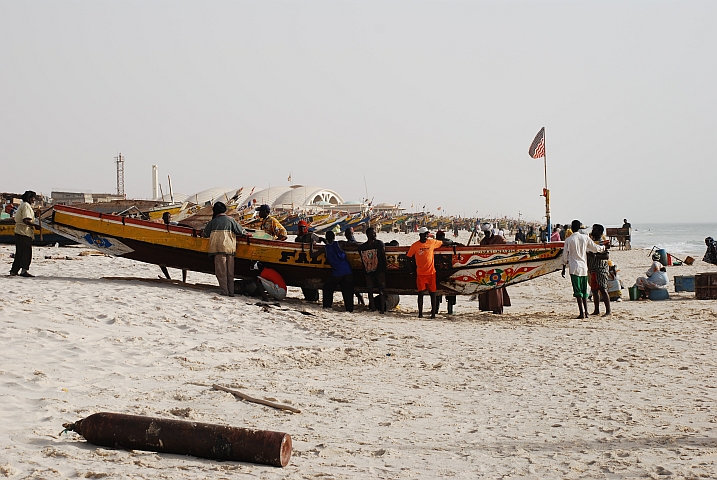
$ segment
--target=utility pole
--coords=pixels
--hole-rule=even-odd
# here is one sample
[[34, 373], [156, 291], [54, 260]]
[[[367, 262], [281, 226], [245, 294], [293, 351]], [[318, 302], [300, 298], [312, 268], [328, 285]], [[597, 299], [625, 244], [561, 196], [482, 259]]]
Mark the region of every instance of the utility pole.
[[118, 156], [115, 159], [117, 171], [117, 195], [122, 196], [126, 198], [124, 186], [124, 158], [122, 154], [118, 152]]

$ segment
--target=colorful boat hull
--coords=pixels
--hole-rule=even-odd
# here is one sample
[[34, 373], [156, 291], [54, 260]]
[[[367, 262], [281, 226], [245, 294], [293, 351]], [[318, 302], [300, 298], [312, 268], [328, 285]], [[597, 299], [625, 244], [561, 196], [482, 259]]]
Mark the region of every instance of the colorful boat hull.
[[[77, 243], [63, 236], [57, 234], [45, 228], [42, 228], [42, 235], [38, 232], [36, 232], [32, 244], [35, 246], [42, 246], [59, 244], [63, 246]], [[0, 244], [15, 244], [15, 223], [13, 219], [5, 220], [0, 221]]]
[[[213, 260], [207, 255], [208, 239], [202, 237], [201, 231], [192, 228], [163, 224], [93, 212], [66, 206], [56, 206], [50, 220], [43, 220], [43, 225], [58, 234], [112, 255], [158, 265], [213, 274]], [[562, 242], [544, 244], [444, 247], [435, 251], [438, 293], [448, 295], [469, 295], [529, 280], [558, 270], [561, 266]], [[249, 237], [238, 237], [234, 274], [239, 278], [251, 276], [250, 265], [257, 260], [277, 270], [290, 286], [320, 288], [332, 273], [323, 254], [312, 260], [308, 244], [257, 239]], [[395, 294], [417, 294], [415, 272], [407, 256], [408, 247], [386, 247], [387, 267], [387, 292]], [[345, 251], [355, 273], [355, 284], [359, 290], [365, 290], [365, 276], [360, 258], [355, 245], [345, 245]]]

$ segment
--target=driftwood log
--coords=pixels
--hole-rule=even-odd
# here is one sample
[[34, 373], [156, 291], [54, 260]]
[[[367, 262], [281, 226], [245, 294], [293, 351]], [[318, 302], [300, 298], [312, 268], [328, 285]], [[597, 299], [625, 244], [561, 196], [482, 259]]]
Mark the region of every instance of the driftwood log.
[[111, 280], [128, 281], [138, 281], [152, 283], [168, 284], [200, 290], [217, 290], [217, 285], [201, 284], [197, 284], [185, 283], [178, 280], [174, 280], [163, 278], [128, 277], [114, 277], [106, 276], [101, 279]]
[[290, 411], [293, 413], [301, 413], [301, 410], [295, 408], [287, 405], [280, 404], [265, 400], [251, 397], [243, 393], [217, 384], [213, 384], [212, 389], [224, 391], [230, 393], [235, 396], [249, 402], [260, 404], [274, 408], [282, 410]]

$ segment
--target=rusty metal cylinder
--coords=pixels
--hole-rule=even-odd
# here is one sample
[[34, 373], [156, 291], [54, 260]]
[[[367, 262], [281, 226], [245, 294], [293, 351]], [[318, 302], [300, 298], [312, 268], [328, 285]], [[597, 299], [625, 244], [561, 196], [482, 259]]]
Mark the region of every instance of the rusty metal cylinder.
[[203, 458], [231, 461], [238, 461], [284, 467], [289, 463], [292, 450], [292, 442], [289, 434], [280, 432], [253, 430], [235, 427], [151, 417], [102, 412], [97, 413], [71, 424], [62, 425], [68, 430], [76, 432], [84, 437], [89, 443], [106, 447], [190, 455]]

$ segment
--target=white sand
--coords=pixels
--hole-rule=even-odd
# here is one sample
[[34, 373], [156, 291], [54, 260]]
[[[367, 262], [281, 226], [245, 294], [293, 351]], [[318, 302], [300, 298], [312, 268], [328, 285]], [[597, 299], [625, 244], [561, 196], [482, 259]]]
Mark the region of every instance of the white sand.
[[[102, 280], [101, 276], [157, 277], [160, 268], [121, 259], [98, 256], [77, 257], [81, 248], [34, 248], [33, 279], [0, 277], [0, 340], [0, 474], [12, 478], [359, 478], [440, 478], [717, 478], [716, 383], [717, 301], [697, 301], [691, 293], [673, 294], [670, 301], [615, 302], [612, 317], [578, 321], [569, 281], [557, 273], [509, 289], [513, 303], [501, 317], [477, 311], [477, 303], [459, 296], [457, 314], [432, 320], [416, 318], [415, 298], [403, 297], [399, 310], [380, 317], [362, 309], [351, 315], [342, 312], [338, 294], [333, 312], [299, 300], [298, 289], [278, 308], [263, 308], [247, 297], [225, 298], [211, 292], [163, 284]], [[62, 425], [100, 411], [151, 415], [289, 432], [295, 446], [290, 465], [284, 469], [137, 451], [130, 452], [91, 446], [74, 433], [59, 435]], [[199, 384], [219, 383], [301, 408], [297, 415], [241, 401]], [[627, 286], [650, 265], [645, 251], [613, 252]], [[698, 261], [694, 266], [669, 268], [670, 276], [717, 270]], [[14, 247], [0, 246], [0, 262], [7, 273]], [[216, 283], [212, 276], [189, 272], [189, 282]], [[45, 260], [44, 255], [68, 255], [81, 260]]]

